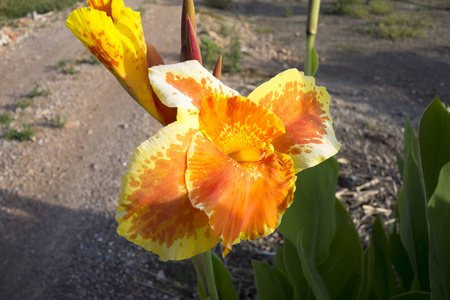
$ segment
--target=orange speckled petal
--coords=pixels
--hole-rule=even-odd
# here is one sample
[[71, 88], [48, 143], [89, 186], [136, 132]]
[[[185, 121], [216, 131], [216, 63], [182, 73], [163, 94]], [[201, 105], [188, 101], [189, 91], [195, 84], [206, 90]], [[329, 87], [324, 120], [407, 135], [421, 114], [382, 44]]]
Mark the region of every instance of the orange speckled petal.
[[165, 105], [171, 107], [183, 108], [195, 112], [200, 109], [200, 101], [205, 97], [215, 93], [230, 96], [239, 95], [239, 93], [229, 88], [223, 84], [204, 68], [195, 60], [169, 65], [162, 65], [153, 67], [149, 69], [149, 76], [151, 84], [155, 92]]
[[116, 219], [119, 224], [118, 233], [134, 243], [159, 255], [162, 260], [182, 260], [207, 251], [220, 241], [213, 233], [208, 223], [208, 217], [204, 212], [193, 207], [188, 198], [185, 183], [186, 160], [187, 150], [192, 137], [198, 130], [198, 116], [193, 116], [171, 124], [162, 129], [154, 136], [139, 146], [133, 157], [128, 171], [124, 176]]
[[[111, 11], [111, 6], [112, 0], [91, 0], [87, 1], [87, 3], [90, 8], [95, 9], [100, 11], [104, 11], [110, 17], [112, 16]], [[114, 0], [117, 1], [119, 1], [118, 0]]]
[[261, 85], [253, 92], [248, 96], [252, 101], [273, 111], [282, 121], [286, 130], [285, 134], [273, 140], [273, 145], [276, 151], [290, 154], [294, 162], [294, 167], [296, 172], [316, 165], [337, 153], [340, 147], [339, 143], [336, 139], [332, 126], [332, 121], [329, 112], [330, 97], [325, 88], [316, 86], [314, 78], [307, 76], [295, 69], [291, 69], [279, 74], [269, 81]]
[[283, 124], [279, 118], [269, 110], [254, 103], [247, 98], [238, 96], [228, 97], [217, 94], [214, 94], [201, 100], [200, 123], [200, 130], [207, 136], [211, 142], [222, 150], [227, 155], [235, 152], [254, 147], [259, 147], [262, 143], [269, 142], [274, 138], [281, 135], [285, 132]]
[[213, 229], [216, 236], [221, 237], [225, 255], [230, 251], [233, 245], [245, 239], [253, 239], [269, 235], [277, 228], [286, 209], [292, 203], [296, 177], [294, 173], [292, 160], [288, 154], [274, 153], [265, 157], [259, 161], [239, 163], [227, 156], [217, 147], [210, 142], [200, 131], [192, 141], [188, 151], [188, 165], [186, 173], [186, 184], [192, 205], [204, 211], [209, 217], [209, 223]]
[[83, 8], [73, 11], [66, 22], [66, 25], [75, 35], [117, 79], [132, 97], [137, 101], [154, 117], [161, 122], [161, 119], [155, 107], [152, 91], [148, 77], [148, 70], [146, 60], [146, 46], [139, 13], [133, 11], [129, 8], [121, 8], [124, 2], [118, 1], [112, 1], [112, 12], [113, 18], [108, 17], [107, 13], [93, 8]]

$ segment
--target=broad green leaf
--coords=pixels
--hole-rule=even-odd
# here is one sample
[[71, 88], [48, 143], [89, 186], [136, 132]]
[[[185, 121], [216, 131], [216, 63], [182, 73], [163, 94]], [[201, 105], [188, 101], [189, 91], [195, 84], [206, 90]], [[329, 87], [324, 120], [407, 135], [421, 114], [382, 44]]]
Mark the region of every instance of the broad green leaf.
[[[404, 157], [405, 159], [409, 151], [411, 151], [414, 158], [417, 161], [419, 157], [419, 145], [418, 141], [411, 124], [410, 121], [409, 116], [408, 116], [405, 123], [404, 136]], [[401, 173], [402, 175], [402, 170]]]
[[298, 178], [296, 182], [296, 190], [293, 204], [286, 211], [278, 230], [295, 245], [298, 233], [301, 233], [302, 237], [303, 246], [306, 252], [313, 262], [317, 265], [324, 262], [329, 257], [329, 249], [335, 233], [335, 193], [338, 176], [338, 163], [333, 157], [314, 167], [304, 170], [298, 174]]
[[367, 295], [369, 294], [369, 290], [371, 289], [371, 285], [369, 281], [369, 248], [366, 248], [364, 252], [363, 253], [363, 267], [362, 278], [358, 295], [357, 299], [367, 299]]
[[310, 288], [316, 299], [321, 300], [326, 300], [330, 299], [327, 289], [316, 267], [312, 261], [303, 247], [302, 236], [300, 232], [297, 241], [297, 249], [301, 263], [303, 273]]
[[400, 234], [398, 233], [396, 224], [394, 224], [394, 228], [393, 232], [389, 234], [389, 240], [388, 238], [389, 248], [389, 253], [396, 273], [399, 279], [401, 288], [404, 292], [409, 291], [414, 277], [414, 273], [409, 260], [408, 255], [401, 241]]
[[421, 164], [427, 199], [428, 202], [435, 189], [438, 181], [439, 173], [444, 164], [450, 161], [450, 112], [445, 109], [438, 96], [437, 96], [428, 107], [422, 117], [419, 126], [418, 137], [420, 146]]
[[335, 199], [336, 213], [336, 233], [330, 247], [330, 255], [328, 259], [317, 268], [326, 286], [331, 299], [356, 299], [359, 290], [362, 277], [363, 259], [363, 253], [358, 233], [346, 209], [337, 198]]
[[391, 298], [388, 300], [430, 300], [431, 298], [431, 296], [429, 292], [417, 291], [411, 291], [413, 292], [409, 292], [398, 295]]
[[403, 172], [404, 160], [400, 155], [399, 153], [396, 153], [397, 165], [398, 165], [399, 173], [402, 174]]
[[287, 272], [284, 261], [284, 248], [280, 246], [277, 245], [276, 252], [274, 260], [274, 267], [284, 271]]
[[301, 262], [295, 245], [291, 243], [289, 239], [284, 239], [284, 256], [286, 271], [290, 278], [294, 288], [294, 299], [313, 299], [310, 289], [304, 275], [303, 274]]
[[399, 194], [397, 202], [397, 207], [399, 215], [399, 228], [401, 240], [408, 255], [412, 268], [417, 279], [421, 290], [429, 291], [428, 254], [428, 231], [426, 211], [426, 201], [424, 198], [421, 186], [420, 176], [418, 166], [412, 153], [411, 148], [406, 155], [404, 163], [403, 174], [403, 187]]
[[377, 216], [372, 229], [372, 236], [368, 251], [368, 272], [367, 277], [368, 279], [366, 295], [362, 299], [372, 299], [385, 300], [399, 293], [399, 289], [396, 285], [395, 278], [392, 268], [392, 264], [389, 256], [386, 236], [380, 218]]
[[252, 264], [255, 275], [256, 282], [258, 294], [260, 300], [271, 300], [275, 299], [284, 300], [284, 299], [289, 300], [293, 299], [293, 289], [291, 284], [285, 272], [281, 270], [272, 267], [268, 264], [262, 261], [252, 260]]
[[443, 166], [440, 173], [438, 183], [434, 193], [428, 202], [430, 226], [430, 282], [433, 299], [450, 299], [450, 161]]
[[221, 299], [233, 300], [238, 298], [237, 294], [232, 283], [231, 277], [228, 270], [225, 266], [220, 258], [215, 253], [211, 251], [211, 254], [214, 271], [215, 282], [219, 297]]

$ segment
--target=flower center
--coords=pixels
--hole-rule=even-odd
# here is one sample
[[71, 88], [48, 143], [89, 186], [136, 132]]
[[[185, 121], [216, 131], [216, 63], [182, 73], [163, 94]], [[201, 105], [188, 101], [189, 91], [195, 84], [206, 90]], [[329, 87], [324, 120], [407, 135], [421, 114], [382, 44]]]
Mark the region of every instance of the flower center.
[[235, 152], [228, 154], [228, 156], [238, 162], [246, 162], [257, 161], [264, 157], [265, 153], [260, 147], [251, 147], [253, 148], [248, 148]]

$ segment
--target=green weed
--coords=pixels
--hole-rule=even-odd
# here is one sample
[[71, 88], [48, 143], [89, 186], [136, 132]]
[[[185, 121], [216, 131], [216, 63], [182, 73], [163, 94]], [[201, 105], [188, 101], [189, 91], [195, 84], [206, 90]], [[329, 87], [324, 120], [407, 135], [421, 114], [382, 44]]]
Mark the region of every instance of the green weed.
[[288, 18], [293, 16], [294, 14], [294, 6], [292, 5], [286, 5], [284, 8], [284, 14], [286, 15], [284, 16]]
[[255, 32], [259, 34], [263, 34], [274, 33], [275, 29], [273, 28], [259, 28], [255, 29]]
[[396, 40], [410, 38], [421, 37], [425, 35], [425, 30], [428, 28], [434, 27], [434, 24], [425, 17], [424, 16], [408, 15], [392, 14], [376, 24], [366, 28], [366, 33], [380, 37], [385, 38]]
[[30, 98], [26, 97], [26, 98], [19, 99], [19, 101], [17, 103], [17, 107], [22, 109], [23, 110], [27, 108], [28, 107], [34, 106], [34, 102], [32, 98]]
[[370, 12], [369, 6], [365, 5], [354, 5], [348, 10], [348, 14], [355, 18], [361, 19], [365, 18], [369, 16]]
[[386, 16], [391, 14], [392, 12], [393, 14], [393, 6], [389, 3], [385, 1], [371, 1], [369, 5], [369, 10], [371, 14], [378, 15], [382, 15]]
[[9, 126], [9, 125], [12, 120], [11, 116], [7, 113], [2, 113], [0, 116], [0, 124], [4, 125], [5, 126]]
[[350, 13], [351, 10], [353, 5], [357, 4], [361, 1], [357, 0], [333, 0], [332, 5], [332, 13], [341, 15]]
[[213, 12], [211, 12], [207, 10], [202, 9], [198, 9], [196, 12], [200, 14], [206, 15], [211, 17], [220, 21], [224, 21], [225, 20], [223, 16], [220, 15]]
[[63, 128], [65, 126], [67, 119], [65, 116], [60, 116], [58, 113], [53, 120], [52, 118], [50, 121], [50, 123], [51, 125], [57, 128]]
[[34, 1], [26, 0], [0, 0], [0, 15], [9, 18], [17, 18], [25, 16], [28, 13], [34, 11], [41, 14], [51, 11], [60, 10], [64, 9], [80, 1], [78, 0], [32, 0]]
[[61, 60], [57, 63], [56, 67], [57, 69], [61, 69], [66, 67], [67, 63], [65, 60]]
[[203, 37], [201, 41], [200, 48], [202, 59], [203, 64], [204, 64], [211, 67], [215, 66], [216, 63], [221, 51], [220, 50], [216, 43], [214, 43], [211, 39], [207, 37]]
[[76, 70], [74, 64], [70, 64], [69, 68], [66, 70], [66, 74], [73, 75], [79, 72], [80, 71]]
[[221, 24], [220, 28], [220, 32], [222, 36], [226, 38], [227, 37], [229, 36], [230, 31], [228, 27], [224, 24]]
[[339, 45], [336, 47], [346, 52], [353, 53], [359, 53], [363, 52], [363, 49], [359, 47], [351, 45]]
[[242, 58], [242, 54], [240, 48], [240, 39], [239, 35], [235, 34], [237, 35], [233, 36], [230, 42], [229, 48], [229, 52], [225, 53], [225, 59], [224, 70], [232, 74], [235, 74], [241, 72], [242, 68], [241, 63]]
[[35, 87], [33, 89], [28, 95], [29, 98], [32, 98], [42, 96], [48, 96], [52, 94], [52, 92], [50, 88], [44, 89], [46, 90], [41, 90], [39, 84], [35, 83]]
[[5, 139], [10, 140], [16, 140], [21, 142], [24, 141], [29, 140], [36, 135], [36, 131], [32, 126], [27, 123], [23, 123], [23, 130], [20, 131], [9, 127], [4, 137]]
[[29, 97], [33, 98], [36, 97], [43, 95], [42, 94], [40, 90], [39, 84], [35, 83], [35, 87], [33, 89], [29, 94]]

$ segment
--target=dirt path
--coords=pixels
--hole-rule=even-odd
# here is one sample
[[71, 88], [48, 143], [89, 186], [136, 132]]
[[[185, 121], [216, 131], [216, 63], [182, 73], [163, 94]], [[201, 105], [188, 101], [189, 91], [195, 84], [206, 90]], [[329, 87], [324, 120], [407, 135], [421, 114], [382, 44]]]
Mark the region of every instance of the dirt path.
[[[81, 44], [63, 24], [67, 16], [59, 12], [45, 27], [34, 29], [29, 37], [0, 53], [0, 113], [7, 112], [13, 115], [16, 123], [27, 122], [39, 129], [33, 141], [21, 142], [0, 140], [0, 299], [135, 299], [162, 298], [187, 299], [195, 296], [193, 271], [188, 262], [161, 264], [155, 255], [150, 254], [117, 236], [114, 216], [123, 173], [136, 146], [161, 128], [143, 109], [130, 98], [113, 77], [101, 66], [75, 62], [75, 75], [66, 74], [55, 66], [63, 59], [69, 64], [89, 56]], [[401, 185], [395, 162], [395, 153], [402, 150], [402, 127], [407, 112], [411, 113], [414, 125], [429, 101], [439, 92], [446, 103], [450, 101], [450, 51], [445, 46], [450, 37], [448, 12], [434, 11], [435, 28], [423, 39], [395, 42], [373, 38], [353, 29], [367, 21], [344, 16], [322, 15], [317, 42], [321, 63], [316, 79], [319, 84], [327, 86], [332, 96], [332, 113], [338, 138], [344, 144], [338, 156], [341, 169], [339, 184], [341, 199], [349, 209], [363, 239], [368, 237], [371, 221], [376, 213], [384, 213], [384, 221], [392, 218], [391, 207]], [[225, 25], [238, 30], [241, 42], [243, 72], [233, 76], [224, 74], [223, 81], [245, 95], [261, 83], [286, 68], [303, 68], [304, 26], [306, 19], [306, 2], [294, 2], [292, 18], [285, 17], [287, 4], [282, 1], [253, 1], [235, 0], [228, 11], [211, 10], [199, 2], [198, 25], [202, 36], [217, 37]], [[155, 5], [143, 0], [127, 1], [134, 9], [140, 9], [146, 38], [159, 50], [167, 63], [178, 61], [180, 0], [159, 0]], [[233, 268], [242, 299], [255, 299], [255, 286], [251, 284], [250, 258], [260, 258], [273, 251], [278, 238], [276, 234], [268, 238], [240, 244], [228, 256], [228, 262]], [[35, 105], [22, 111], [17, 109], [17, 101], [32, 90], [36, 82], [43, 89], [51, 89], [52, 95], [33, 98]], [[58, 115], [67, 116], [67, 129], [55, 129], [48, 122]], [[366, 183], [368, 187], [356, 192], [356, 188]], [[222, 20], [210, 12], [221, 14]], [[324, 9], [330, 1], [323, 1]], [[268, 33], [257, 33], [264, 28]]]
[[[65, 18], [62, 18], [37, 31], [23, 42], [8, 50], [0, 60], [0, 79], [1, 105], [5, 108], [15, 105], [18, 98], [27, 94], [38, 83], [53, 90], [49, 100], [44, 97], [35, 98], [35, 107], [29, 120], [33, 125], [45, 122], [43, 118], [36, 117], [36, 110], [40, 108], [54, 110], [67, 117], [74, 128], [60, 130], [48, 127], [41, 128], [35, 141], [22, 143], [2, 141], [0, 222], [1, 228], [0, 299], [63, 299], [65, 294], [83, 298], [90, 295], [101, 295], [102, 292], [87, 289], [76, 290], [77, 285], [87, 278], [95, 281], [96, 277], [86, 273], [89, 268], [97, 269], [95, 273], [100, 273], [102, 266], [94, 261], [97, 251], [89, 249], [87, 258], [78, 252], [90, 247], [86, 241], [92, 239], [99, 243], [106, 228], [111, 230], [114, 225], [113, 215], [121, 182], [120, 175], [125, 169], [134, 148], [160, 128], [143, 109], [132, 100], [115, 80], [103, 67], [83, 65], [79, 73], [72, 76], [62, 76], [55, 67], [60, 60], [76, 58], [86, 52], [81, 44], [64, 25]], [[174, 1], [152, 6], [144, 5], [144, 1], [133, 1], [134, 10], [143, 5], [147, 10], [143, 17], [144, 30], [147, 36], [161, 51], [168, 62], [173, 62], [177, 58], [178, 44], [177, 23], [168, 28], [164, 25], [178, 19], [181, 11]], [[105, 254], [114, 250], [117, 238], [113, 238]], [[91, 237], [82, 234], [89, 228], [96, 232]], [[113, 286], [115, 278], [108, 278], [105, 284]], [[127, 242], [119, 245], [129, 250]], [[151, 18], [151, 14], [158, 15], [158, 20]], [[66, 286], [68, 290], [61, 290], [61, 286]]]

